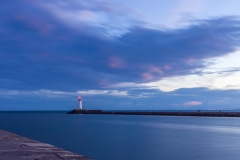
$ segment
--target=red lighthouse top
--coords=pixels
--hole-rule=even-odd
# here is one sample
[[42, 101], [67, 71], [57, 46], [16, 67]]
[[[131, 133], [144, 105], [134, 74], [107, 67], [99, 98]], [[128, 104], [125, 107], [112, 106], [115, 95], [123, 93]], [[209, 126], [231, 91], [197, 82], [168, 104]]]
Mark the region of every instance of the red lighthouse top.
[[82, 99], [82, 97], [80, 96], [78, 96], [78, 100], [81, 101]]

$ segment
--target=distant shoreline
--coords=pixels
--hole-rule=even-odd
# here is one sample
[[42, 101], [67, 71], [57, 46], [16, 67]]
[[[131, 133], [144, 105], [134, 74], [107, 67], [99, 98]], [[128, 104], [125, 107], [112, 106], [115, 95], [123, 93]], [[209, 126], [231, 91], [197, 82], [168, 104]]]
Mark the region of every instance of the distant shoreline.
[[112, 111], [94, 110], [81, 110], [75, 109], [67, 113], [70, 114], [101, 114], [120, 115], [145, 115], [164, 116], [191, 116], [210, 117], [240, 117], [240, 112], [228, 111], [230, 112], [226, 111], [222, 112], [222, 111], [200, 111], [201, 110], [195, 111], [140, 111], [142, 110], [136, 111]]

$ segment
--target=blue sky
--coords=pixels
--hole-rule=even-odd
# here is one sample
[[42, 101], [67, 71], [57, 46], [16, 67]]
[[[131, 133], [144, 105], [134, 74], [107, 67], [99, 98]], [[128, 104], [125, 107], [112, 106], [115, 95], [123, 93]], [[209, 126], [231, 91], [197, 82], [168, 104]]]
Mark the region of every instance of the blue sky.
[[240, 1], [234, 0], [178, 0], [164, 1], [154, 0], [150, 1], [122, 0], [101, 1], [97, 0], [71, 0], [67, 1], [61, 0], [36, 0], [6, 1], [0, 0], [1, 9], [0, 14], [0, 110], [70, 110], [77, 107], [77, 98], [80, 94], [83, 98], [83, 108], [87, 109], [142, 110], [188, 110], [209, 109], [213, 110], [226, 109], [240, 109], [240, 64], [238, 60], [240, 56]]

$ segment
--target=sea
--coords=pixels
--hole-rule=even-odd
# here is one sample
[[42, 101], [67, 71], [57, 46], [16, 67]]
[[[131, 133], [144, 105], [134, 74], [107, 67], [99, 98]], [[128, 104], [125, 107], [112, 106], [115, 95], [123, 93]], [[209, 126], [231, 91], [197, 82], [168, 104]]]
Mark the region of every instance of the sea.
[[163, 116], [131, 115], [94, 115], [66, 114], [67, 111], [59, 112], [0, 112], [0, 129], [12, 132], [32, 139], [51, 144], [57, 147], [83, 155], [96, 160], [216, 160], [239, 160], [240, 156], [240, 118], [200, 117]]

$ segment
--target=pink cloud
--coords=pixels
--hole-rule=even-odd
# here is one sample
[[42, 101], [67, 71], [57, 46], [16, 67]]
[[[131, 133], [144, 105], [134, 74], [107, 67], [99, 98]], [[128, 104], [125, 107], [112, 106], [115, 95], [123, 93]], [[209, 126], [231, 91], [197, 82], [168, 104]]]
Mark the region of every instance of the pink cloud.
[[184, 105], [187, 106], [195, 106], [203, 104], [201, 103], [203, 102], [192, 101], [188, 101], [190, 102], [185, 102]]
[[109, 60], [109, 66], [112, 68], [125, 68], [126, 67], [126, 63], [124, 61], [117, 57], [111, 57]]
[[148, 81], [153, 80], [160, 76], [164, 74], [164, 72], [160, 69], [158, 67], [152, 66], [148, 66], [143, 68], [148, 68], [146, 69], [147, 71], [140, 75], [143, 77], [143, 79]]
[[153, 80], [154, 78], [154, 76], [150, 73], [143, 73], [142, 76], [144, 80]]
[[82, 10], [84, 11], [79, 11], [77, 15], [78, 15], [77, 18], [78, 20], [85, 21], [90, 21], [91, 22], [92, 21], [93, 22], [97, 20], [98, 16], [97, 14], [89, 10]]
[[150, 67], [149, 68], [149, 72], [153, 73], [164, 74], [164, 72], [160, 69], [156, 67], [152, 66]]
[[168, 64], [169, 65], [165, 65], [164, 68], [166, 70], [171, 70], [172, 68], [172, 66]]
[[50, 33], [55, 29], [54, 25], [53, 25], [49, 23], [45, 22], [44, 18], [43, 18], [39, 16], [35, 17], [34, 19], [28, 15], [24, 14], [17, 14], [19, 15], [15, 15], [15, 17], [16, 19], [25, 23], [30, 26], [30, 27], [43, 34], [47, 34], [46, 35]]

